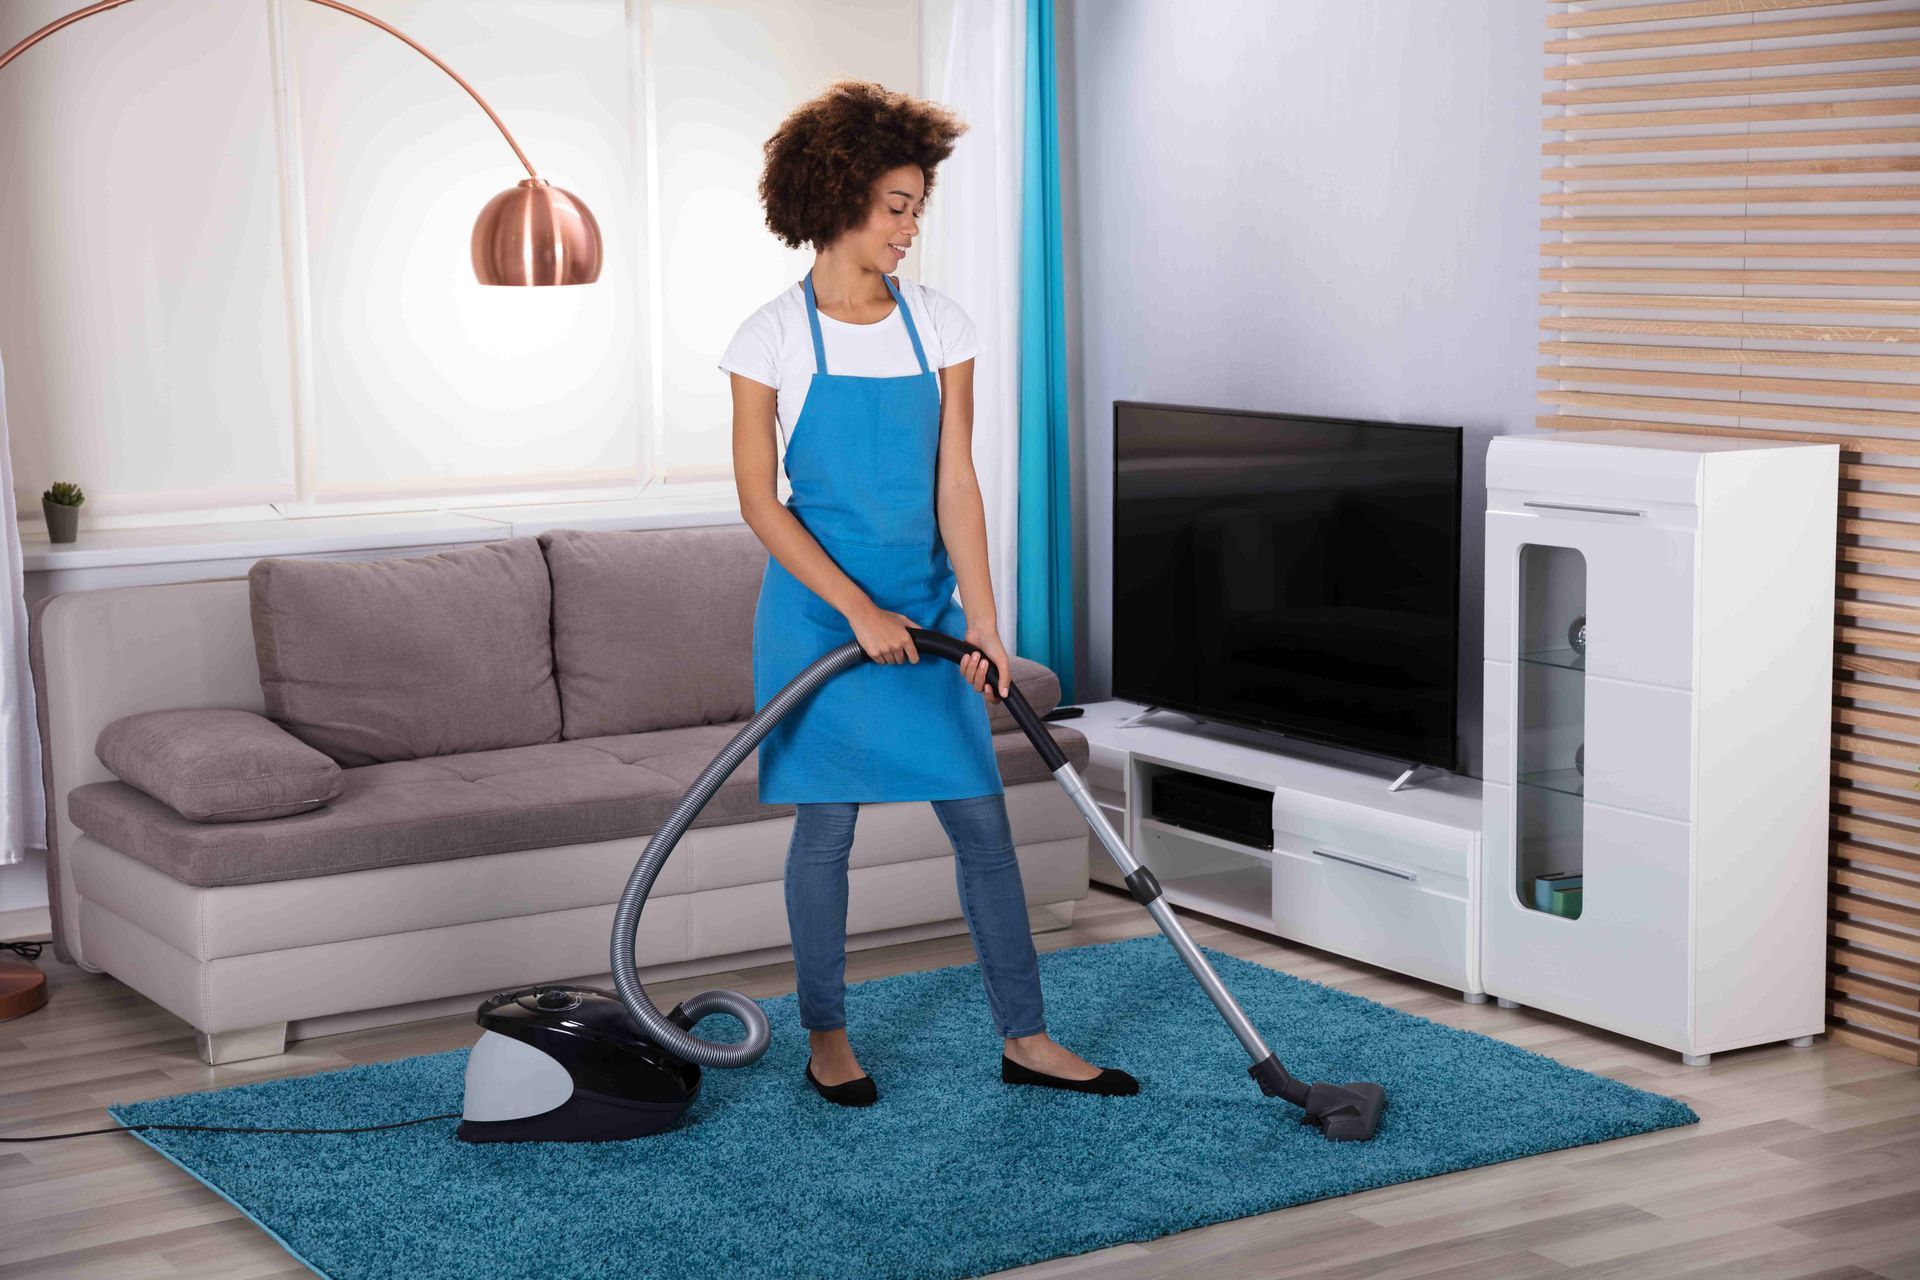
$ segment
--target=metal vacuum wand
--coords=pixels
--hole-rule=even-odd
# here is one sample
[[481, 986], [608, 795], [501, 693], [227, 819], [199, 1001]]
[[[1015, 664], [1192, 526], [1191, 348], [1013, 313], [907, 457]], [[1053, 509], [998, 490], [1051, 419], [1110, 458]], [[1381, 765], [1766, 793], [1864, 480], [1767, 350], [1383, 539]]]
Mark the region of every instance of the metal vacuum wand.
[[[1385, 1090], [1377, 1083], [1361, 1082], [1340, 1085], [1324, 1082], [1306, 1084], [1293, 1077], [1266, 1045], [1169, 906], [1155, 875], [1135, 859], [1105, 817], [1083, 779], [1072, 766], [1010, 677], [1005, 705], [1076, 806], [1121, 873], [1132, 896], [1148, 911], [1252, 1059], [1249, 1072], [1263, 1092], [1304, 1108], [1304, 1121], [1320, 1127], [1327, 1138], [1335, 1140], [1365, 1140], [1373, 1137], [1377, 1121], [1386, 1104]], [[908, 632], [918, 650], [958, 662], [976, 647], [939, 632], [909, 627]], [[998, 687], [998, 673], [987, 659], [988, 683]]]

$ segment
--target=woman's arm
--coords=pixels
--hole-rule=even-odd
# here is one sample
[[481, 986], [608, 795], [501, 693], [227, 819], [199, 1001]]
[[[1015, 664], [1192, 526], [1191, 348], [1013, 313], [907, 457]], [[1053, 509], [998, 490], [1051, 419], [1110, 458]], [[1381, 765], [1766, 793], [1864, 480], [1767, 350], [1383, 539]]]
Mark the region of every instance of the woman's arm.
[[[968, 626], [966, 640], [981, 650], [998, 670], [997, 691], [1005, 693], [1009, 662], [998, 635], [996, 609], [991, 582], [984, 505], [972, 459], [974, 359], [969, 359], [940, 369], [941, 423], [937, 465], [937, 521], [957, 580]], [[962, 662], [962, 671], [974, 687], [995, 702], [998, 698], [984, 687], [984, 669], [977, 675], [970, 660]]]
[[849, 618], [873, 603], [864, 590], [846, 574], [777, 496], [776, 389], [743, 375], [730, 372], [733, 406], [732, 445], [736, 485], [742, 517], [772, 554], [796, 578]]

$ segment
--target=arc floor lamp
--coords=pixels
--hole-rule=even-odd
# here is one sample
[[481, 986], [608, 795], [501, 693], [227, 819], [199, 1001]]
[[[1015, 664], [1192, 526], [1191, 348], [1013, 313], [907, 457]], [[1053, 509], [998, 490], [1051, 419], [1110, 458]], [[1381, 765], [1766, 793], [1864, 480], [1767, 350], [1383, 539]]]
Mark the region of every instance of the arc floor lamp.
[[[335, 0], [306, 0], [364, 21], [407, 44], [435, 65], [471, 96], [499, 131], [529, 176], [487, 202], [474, 223], [470, 248], [475, 275], [482, 285], [538, 286], [587, 284], [598, 279], [602, 258], [601, 230], [589, 208], [577, 196], [542, 179], [499, 115], [463, 77], [404, 32], [367, 13]], [[0, 955], [0, 1022], [41, 1007], [46, 1002], [45, 975], [38, 967]], [[51, 34], [88, 17], [134, 1], [101, 0], [51, 21], [0, 54], [0, 69]]]

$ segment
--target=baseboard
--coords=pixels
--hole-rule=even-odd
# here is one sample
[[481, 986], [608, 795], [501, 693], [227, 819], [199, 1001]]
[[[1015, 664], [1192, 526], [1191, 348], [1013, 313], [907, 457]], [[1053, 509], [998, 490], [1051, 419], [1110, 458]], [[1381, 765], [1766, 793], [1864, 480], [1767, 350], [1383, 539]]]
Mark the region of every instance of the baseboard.
[[51, 916], [49, 907], [41, 906], [0, 911], [0, 941], [43, 939], [51, 936]]

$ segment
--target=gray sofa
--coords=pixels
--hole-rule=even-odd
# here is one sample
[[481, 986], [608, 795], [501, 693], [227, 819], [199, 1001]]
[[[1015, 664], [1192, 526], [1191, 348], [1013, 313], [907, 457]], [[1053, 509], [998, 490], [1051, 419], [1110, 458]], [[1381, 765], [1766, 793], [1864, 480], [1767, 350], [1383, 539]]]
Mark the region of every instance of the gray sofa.
[[[703, 767], [753, 713], [750, 652], [753, 606], [768, 553], [748, 527], [726, 525], [641, 531], [556, 530], [428, 555], [367, 560], [264, 559], [240, 578], [66, 593], [35, 603], [30, 644], [50, 819], [48, 876], [56, 955], [123, 981], [191, 1024], [208, 1063], [280, 1054], [290, 1040], [471, 1010], [485, 994], [547, 979], [606, 983], [612, 907], [646, 841]], [[757, 803], [757, 760], [750, 756], [704, 810], [657, 881], [636, 942], [642, 978], [657, 981], [790, 959], [782, 880], [794, 808]], [[141, 712], [216, 707], [264, 715], [324, 765], [335, 793], [284, 815], [243, 821], [194, 818], [114, 774], [102, 760], [103, 730]], [[850, 950], [963, 932], [951, 847], [927, 803], [863, 805], [851, 857]], [[1064, 928], [1088, 886], [1085, 823], [1002, 706], [990, 717], [1033, 927]], [[1014, 679], [1043, 713], [1058, 697], [1058, 681], [1044, 667], [1016, 657]], [[1048, 727], [1072, 764], [1086, 767], [1087, 739], [1064, 724]], [[122, 733], [108, 753], [123, 773], [140, 740]]]

